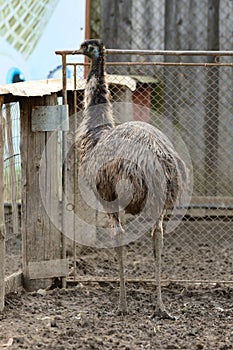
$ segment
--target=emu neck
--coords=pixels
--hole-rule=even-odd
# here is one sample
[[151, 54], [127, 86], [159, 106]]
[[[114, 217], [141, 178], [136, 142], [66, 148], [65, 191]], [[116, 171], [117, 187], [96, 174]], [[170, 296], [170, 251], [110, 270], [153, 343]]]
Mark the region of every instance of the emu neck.
[[110, 96], [107, 84], [105, 78], [104, 59], [103, 55], [99, 55], [99, 57], [94, 57], [92, 61], [90, 72], [88, 76], [85, 92], [85, 100], [84, 119], [83, 121], [86, 126], [87, 130], [93, 130], [97, 127], [100, 131], [102, 127], [105, 130], [107, 125], [108, 129], [114, 127], [114, 122], [112, 114], [112, 107], [110, 101]]
[[114, 122], [111, 103], [110, 102], [108, 86], [105, 80], [104, 62], [104, 58], [101, 57], [100, 59], [93, 59], [91, 69], [88, 77], [85, 92], [84, 105], [85, 105], [82, 122], [79, 128], [77, 135], [77, 140], [79, 140], [81, 146], [80, 149], [80, 160], [84, 159], [87, 154], [94, 148], [102, 137], [106, 137], [106, 133], [108, 133], [114, 126]]
[[85, 108], [87, 108], [91, 106], [94, 106], [105, 103], [109, 103], [109, 94], [108, 87], [105, 80], [104, 58], [103, 54], [99, 54], [98, 56], [94, 56], [92, 60], [91, 68], [87, 79], [87, 83], [85, 93]]
[[101, 53], [98, 57], [94, 56], [92, 59], [91, 68], [88, 76], [87, 83], [93, 76], [97, 78], [104, 77], [105, 74], [104, 63], [105, 65], [103, 53]]

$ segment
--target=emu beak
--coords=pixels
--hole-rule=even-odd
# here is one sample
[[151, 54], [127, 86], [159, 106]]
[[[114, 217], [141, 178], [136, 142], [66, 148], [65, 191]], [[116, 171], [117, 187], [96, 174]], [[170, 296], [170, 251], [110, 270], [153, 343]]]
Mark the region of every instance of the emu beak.
[[71, 53], [74, 55], [77, 54], [84, 54], [84, 52], [83, 48], [79, 48], [81, 49], [75, 50]]

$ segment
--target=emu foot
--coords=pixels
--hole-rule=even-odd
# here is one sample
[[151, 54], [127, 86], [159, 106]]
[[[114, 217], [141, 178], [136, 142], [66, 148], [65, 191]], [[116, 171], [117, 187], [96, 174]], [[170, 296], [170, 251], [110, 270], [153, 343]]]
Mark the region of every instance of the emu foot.
[[162, 319], [176, 320], [176, 317], [175, 317], [171, 315], [164, 309], [164, 310], [159, 309], [155, 311], [151, 317], [151, 319], [159, 320]]
[[119, 315], [124, 316], [128, 314], [127, 301], [123, 299], [124, 300], [120, 300], [120, 301], [117, 308], [117, 313], [116, 311], [117, 315]]
[[127, 305], [126, 307], [126, 305], [122, 307], [123, 306], [119, 305], [116, 311], [116, 314], [119, 316], [124, 316], [128, 315]]

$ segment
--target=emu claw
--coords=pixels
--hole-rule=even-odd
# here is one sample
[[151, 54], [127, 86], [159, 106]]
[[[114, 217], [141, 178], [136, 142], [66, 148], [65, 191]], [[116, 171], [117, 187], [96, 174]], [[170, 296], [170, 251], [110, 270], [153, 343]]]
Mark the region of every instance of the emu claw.
[[158, 320], [163, 319], [176, 320], [177, 318], [171, 315], [165, 310], [164, 310], [158, 309], [160, 310], [155, 311], [151, 317], [151, 319], [155, 319]]

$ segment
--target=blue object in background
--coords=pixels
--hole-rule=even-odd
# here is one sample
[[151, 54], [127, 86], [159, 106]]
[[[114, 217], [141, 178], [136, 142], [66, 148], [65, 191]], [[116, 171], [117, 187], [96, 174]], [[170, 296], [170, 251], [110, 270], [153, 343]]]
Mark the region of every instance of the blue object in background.
[[21, 82], [26, 80], [24, 76], [24, 75], [20, 69], [16, 67], [13, 67], [9, 69], [6, 76], [6, 83], [9, 84], [14, 83]]
[[[50, 71], [47, 78], [50, 79], [54, 78], [61, 79], [62, 77], [62, 65], [58, 65], [57, 67]], [[72, 76], [71, 72], [69, 68], [67, 68], [66, 71], [67, 78], [71, 78]]]

